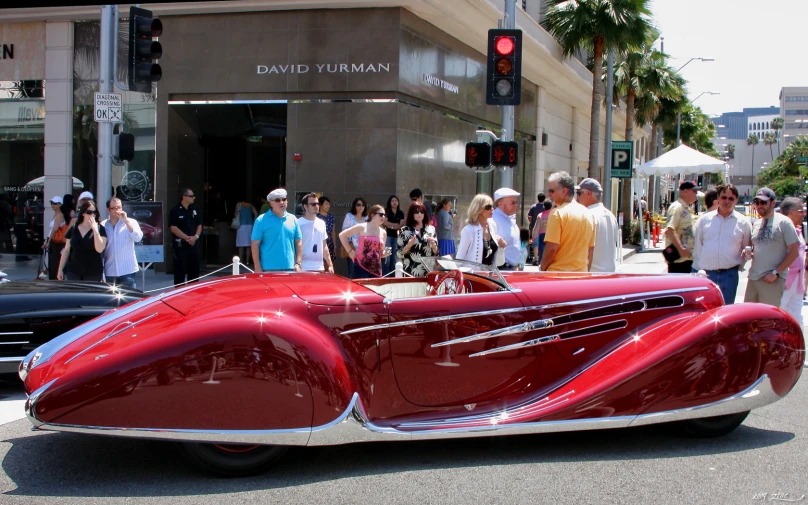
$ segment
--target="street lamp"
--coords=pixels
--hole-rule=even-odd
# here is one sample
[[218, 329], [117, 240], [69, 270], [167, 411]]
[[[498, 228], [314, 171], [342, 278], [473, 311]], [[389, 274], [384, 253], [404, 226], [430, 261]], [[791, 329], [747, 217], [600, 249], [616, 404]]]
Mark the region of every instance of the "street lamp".
[[714, 58], [708, 57], [695, 57], [691, 58], [683, 65], [676, 70], [677, 74], [680, 71], [691, 62], [695, 60], [706, 61], [715, 61]]
[[[681, 118], [681, 108], [678, 113], [677, 120], [677, 146], [681, 144], [680, 136]], [[706, 91], [699, 94], [695, 99], [691, 100], [691, 104], [693, 103], [704, 94], [717, 95], [721, 94], [718, 92], [710, 91]], [[708, 59], [704, 61], [713, 61], [712, 59]]]

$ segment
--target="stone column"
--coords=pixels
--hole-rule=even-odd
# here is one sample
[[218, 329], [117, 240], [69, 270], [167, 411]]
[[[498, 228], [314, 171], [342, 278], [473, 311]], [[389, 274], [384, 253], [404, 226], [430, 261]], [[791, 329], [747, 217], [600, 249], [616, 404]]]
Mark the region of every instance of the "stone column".
[[53, 196], [59, 196], [72, 192], [72, 145], [73, 103], [73, 23], [69, 22], [50, 22], [46, 24], [45, 84], [44, 173], [45, 177], [44, 192], [45, 207], [44, 214], [45, 234], [53, 214], [47, 202]]

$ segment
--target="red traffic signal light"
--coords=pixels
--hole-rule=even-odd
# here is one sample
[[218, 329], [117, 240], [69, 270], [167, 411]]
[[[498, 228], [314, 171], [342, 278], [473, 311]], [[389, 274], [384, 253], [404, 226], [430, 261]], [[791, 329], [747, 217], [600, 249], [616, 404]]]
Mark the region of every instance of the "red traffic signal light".
[[486, 96], [486, 103], [490, 105], [516, 105], [520, 104], [521, 64], [521, 50], [522, 34], [521, 30], [507, 29], [491, 29], [489, 33]]
[[487, 167], [491, 165], [491, 145], [485, 142], [471, 142], [466, 144], [465, 155], [465, 163], [467, 166], [472, 168], [477, 167]]
[[511, 141], [494, 141], [491, 146], [491, 164], [495, 166], [504, 166], [513, 167], [518, 164], [518, 143]]

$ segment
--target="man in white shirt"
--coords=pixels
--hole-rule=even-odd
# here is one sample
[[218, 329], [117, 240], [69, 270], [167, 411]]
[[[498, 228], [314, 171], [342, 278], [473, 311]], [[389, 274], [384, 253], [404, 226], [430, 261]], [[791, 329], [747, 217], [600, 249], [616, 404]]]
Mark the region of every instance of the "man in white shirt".
[[518, 207], [520, 193], [510, 188], [504, 187], [495, 191], [494, 198], [496, 208], [493, 213], [493, 219], [497, 227], [497, 233], [506, 243], [505, 247], [498, 250], [496, 260], [498, 268], [505, 270], [515, 270], [519, 263], [521, 242], [519, 228], [516, 222], [516, 214]]
[[109, 218], [100, 224], [105, 228], [107, 236], [107, 245], [103, 252], [105, 281], [117, 285], [122, 285], [134, 289], [136, 286], [135, 275], [139, 270], [134, 248], [135, 243], [140, 242], [143, 238], [143, 233], [137, 221], [128, 217], [123, 210], [121, 200], [112, 197], [106, 204]]
[[333, 266], [327, 244], [327, 234], [325, 221], [316, 218], [319, 211], [319, 201], [317, 195], [313, 193], [309, 193], [300, 200], [305, 213], [298, 220], [299, 227], [302, 235], [303, 252], [302, 271], [324, 271], [324, 260], [326, 261], [328, 273], [334, 273]]
[[601, 203], [603, 191], [601, 184], [593, 178], [585, 178], [576, 188], [577, 202], [588, 208], [596, 220], [595, 239], [590, 272], [615, 272], [617, 265], [618, 235], [617, 230], [617, 221], [612, 212]]
[[745, 261], [743, 254], [744, 247], [751, 245], [751, 223], [744, 215], [735, 211], [734, 207], [739, 195], [734, 185], [726, 184], [716, 188], [718, 205], [716, 210], [707, 212], [699, 218], [695, 231], [693, 254], [694, 258], [693, 269], [705, 271], [710, 279], [721, 289], [725, 304], [734, 304], [738, 285], [739, 271]]

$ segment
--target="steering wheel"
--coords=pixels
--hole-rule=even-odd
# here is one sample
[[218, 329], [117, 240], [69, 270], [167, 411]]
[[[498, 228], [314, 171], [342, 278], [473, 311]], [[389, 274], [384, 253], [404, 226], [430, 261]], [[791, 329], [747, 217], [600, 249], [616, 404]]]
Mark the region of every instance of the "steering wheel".
[[[435, 296], [441, 294], [457, 294], [462, 292], [463, 282], [463, 273], [458, 269], [442, 272], [430, 273], [428, 277], [432, 279], [434, 274], [434, 282], [430, 282], [431, 289], [430, 296]], [[439, 293], [439, 289], [445, 283], [444, 293]]]

